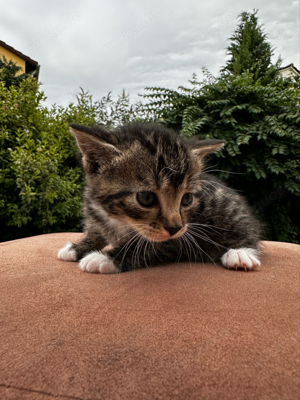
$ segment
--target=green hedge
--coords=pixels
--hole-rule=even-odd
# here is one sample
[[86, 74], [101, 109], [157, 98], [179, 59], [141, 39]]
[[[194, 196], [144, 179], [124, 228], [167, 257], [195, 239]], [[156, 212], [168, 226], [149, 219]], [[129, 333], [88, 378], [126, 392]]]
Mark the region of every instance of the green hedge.
[[46, 98], [40, 90], [37, 81], [30, 77], [21, 81], [19, 86], [12, 85], [6, 88], [4, 81], [0, 82], [0, 227], [0, 241], [2, 241], [44, 233], [63, 231], [74, 231], [80, 229], [83, 176], [80, 165], [78, 151], [73, 138], [69, 131], [68, 122], [74, 122], [88, 124], [95, 123], [93, 109], [83, 102], [80, 106], [69, 105], [66, 109], [54, 106], [51, 110], [41, 106], [41, 102]]

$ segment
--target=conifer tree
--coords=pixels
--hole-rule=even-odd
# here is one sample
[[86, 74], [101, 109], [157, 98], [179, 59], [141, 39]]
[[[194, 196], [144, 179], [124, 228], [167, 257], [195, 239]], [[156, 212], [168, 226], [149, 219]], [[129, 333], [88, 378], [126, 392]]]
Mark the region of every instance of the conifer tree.
[[274, 51], [267, 39], [267, 34], [264, 33], [263, 26], [258, 24], [257, 14], [258, 10], [255, 10], [251, 13], [243, 11], [239, 16], [240, 23], [234, 33], [230, 38], [231, 42], [226, 52], [230, 57], [226, 64], [227, 65], [220, 70], [223, 74], [240, 75], [244, 72], [249, 71], [253, 74], [255, 80], [261, 79], [265, 84], [276, 77], [282, 60], [279, 58], [275, 65], [272, 64], [271, 59], [274, 53]]

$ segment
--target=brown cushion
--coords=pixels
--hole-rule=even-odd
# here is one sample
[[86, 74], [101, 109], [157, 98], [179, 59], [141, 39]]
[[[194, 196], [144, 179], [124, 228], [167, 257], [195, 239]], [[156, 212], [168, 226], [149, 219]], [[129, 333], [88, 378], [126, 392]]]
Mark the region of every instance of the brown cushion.
[[59, 233], [0, 243], [0, 399], [60, 400], [75, 399], [179, 399], [214, 399], [218, 400], [251, 399], [299, 399], [299, 289], [300, 245], [264, 241], [264, 253], [260, 270], [251, 272], [226, 270], [218, 264], [177, 264], [113, 275], [103, 275], [81, 272], [76, 263], [64, 262], [56, 258], [57, 250], [70, 240], [80, 240], [80, 233]]

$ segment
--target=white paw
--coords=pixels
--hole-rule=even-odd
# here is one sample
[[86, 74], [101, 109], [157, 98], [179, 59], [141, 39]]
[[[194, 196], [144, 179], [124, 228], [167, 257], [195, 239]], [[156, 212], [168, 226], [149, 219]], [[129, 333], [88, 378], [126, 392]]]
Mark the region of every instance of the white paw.
[[83, 258], [81, 260], [79, 264], [80, 269], [83, 271], [89, 272], [104, 273], [102, 274], [117, 273], [121, 271], [114, 265], [113, 261], [99, 251], [95, 251], [87, 255]]
[[68, 242], [65, 246], [58, 251], [58, 258], [62, 260], [69, 261], [76, 261], [77, 259], [76, 253], [75, 249], [72, 249], [72, 243], [70, 242]]
[[221, 258], [221, 262], [224, 267], [237, 269], [239, 268], [243, 268], [246, 270], [251, 270], [256, 268], [260, 266], [261, 264], [258, 258], [258, 253], [255, 249], [249, 248], [242, 248], [238, 249], [231, 249], [224, 254]]

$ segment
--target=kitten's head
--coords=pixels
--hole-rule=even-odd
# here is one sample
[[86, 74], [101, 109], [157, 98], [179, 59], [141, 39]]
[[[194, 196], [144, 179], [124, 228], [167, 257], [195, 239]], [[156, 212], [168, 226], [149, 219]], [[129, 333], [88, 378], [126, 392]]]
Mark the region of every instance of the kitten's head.
[[81, 152], [90, 200], [110, 217], [121, 222], [129, 225], [146, 239], [158, 242], [180, 237], [186, 231], [189, 218], [199, 203], [198, 195], [201, 190], [200, 174], [202, 170], [204, 156], [222, 147], [225, 142], [218, 140], [206, 140], [200, 141], [195, 139], [185, 140], [172, 131], [161, 126], [150, 124], [132, 124], [109, 131], [100, 126], [90, 128], [73, 124], [70, 129], [74, 134]]

